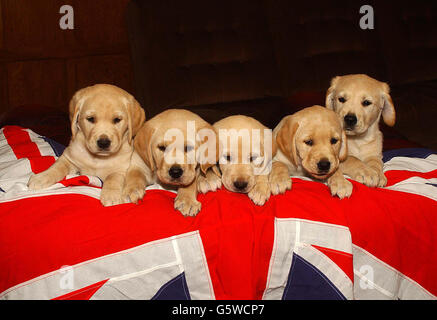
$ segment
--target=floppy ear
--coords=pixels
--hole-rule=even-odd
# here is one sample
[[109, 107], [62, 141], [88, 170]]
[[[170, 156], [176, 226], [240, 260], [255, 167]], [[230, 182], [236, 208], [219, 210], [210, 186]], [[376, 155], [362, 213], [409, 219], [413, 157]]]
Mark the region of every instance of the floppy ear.
[[344, 130], [342, 130], [342, 138], [340, 150], [339, 155], [339, 160], [342, 161], [346, 160], [346, 159], [348, 155], [347, 142], [347, 138]]
[[133, 139], [143, 124], [145, 120], [145, 114], [144, 110], [135, 98], [131, 96], [128, 100], [127, 106], [128, 122], [128, 139], [129, 143], [131, 143]]
[[[208, 130], [209, 134], [204, 136], [203, 141], [199, 142], [202, 144], [207, 144], [206, 152], [209, 152], [209, 150], [215, 150], [215, 155], [214, 159], [209, 159], [209, 155], [205, 155], [209, 161], [201, 161], [198, 158], [198, 162], [200, 162], [200, 168], [203, 174], [206, 174], [207, 170], [211, 167], [216, 174], [215, 168], [218, 161], [220, 157], [219, 153], [220, 149], [220, 146], [217, 132], [216, 132], [215, 128], [208, 124], [198, 130], [198, 134], [202, 130]], [[199, 153], [200, 158], [204, 154]]]
[[69, 103], [69, 116], [71, 124], [72, 139], [76, 136], [78, 129], [78, 121], [79, 115], [85, 99], [85, 96], [87, 92], [89, 87], [88, 87], [81, 89], [76, 92], [71, 99]]
[[330, 86], [327, 91], [325, 100], [325, 104], [328, 109], [335, 110], [335, 92], [336, 86], [340, 77], [341, 76], [337, 76], [331, 79], [331, 81]]
[[212, 169], [215, 174], [219, 177], [223, 176], [221, 175], [221, 171], [219, 167], [219, 164], [217, 164], [213, 166]]
[[140, 129], [135, 137], [134, 142], [134, 149], [140, 156], [148, 167], [153, 171], [156, 169], [155, 162], [153, 157], [152, 146], [152, 138], [154, 133], [156, 129], [146, 122]]
[[295, 137], [299, 124], [293, 120], [292, 116], [287, 116], [282, 126], [277, 134], [276, 139], [279, 148], [295, 166], [298, 166], [298, 159], [296, 146]]
[[390, 89], [388, 84], [387, 83], [383, 83], [383, 88], [382, 97], [383, 101], [382, 114], [383, 121], [389, 126], [394, 126], [396, 118], [396, 114], [393, 102], [391, 97], [389, 93], [390, 93]]

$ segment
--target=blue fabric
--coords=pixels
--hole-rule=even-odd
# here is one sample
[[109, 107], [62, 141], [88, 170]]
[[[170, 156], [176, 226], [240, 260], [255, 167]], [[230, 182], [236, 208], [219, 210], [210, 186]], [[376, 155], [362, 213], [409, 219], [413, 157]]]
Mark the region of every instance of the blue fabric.
[[191, 300], [191, 298], [188, 289], [184, 272], [179, 275], [168, 282], [161, 287], [158, 291], [152, 298], [152, 300]]
[[394, 157], [400, 156], [404, 157], [423, 158], [423, 159], [428, 157], [428, 156], [432, 154], [436, 154], [437, 152], [429, 149], [423, 148], [406, 148], [402, 149], [396, 149], [383, 152], [383, 162], [386, 162], [390, 160]]
[[293, 253], [293, 257], [287, 282], [283, 295], [282, 300], [347, 300], [344, 296], [332, 283], [326, 276], [315, 267], [300, 256]]
[[42, 136], [39, 137], [43, 139], [44, 139], [52, 148], [56, 156], [59, 157], [64, 151], [66, 147], [63, 145], [49, 138]]

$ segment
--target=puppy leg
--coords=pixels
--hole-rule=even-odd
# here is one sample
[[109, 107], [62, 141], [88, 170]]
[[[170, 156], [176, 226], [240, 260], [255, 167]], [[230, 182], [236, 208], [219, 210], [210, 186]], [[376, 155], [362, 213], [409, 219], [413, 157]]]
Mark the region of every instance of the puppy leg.
[[100, 200], [103, 206], [110, 206], [119, 204], [124, 203], [122, 199], [122, 190], [125, 180], [124, 174], [120, 173], [111, 173], [105, 180], [102, 187]]
[[197, 177], [194, 182], [190, 185], [186, 187], [181, 187], [178, 189], [178, 193], [175, 199], [174, 204], [174, 208], [179, 211], [185, 216], [195, 216], [200, 211], [201, 207], [201, 203], [197, 199]]
[[353, 186], [351, 182], [344, 178], [344, 177], [339, 167], [339, 169], [329, 178], [328, 177], [327, 184], [330, 189], [331, 195], [333, 196], [337, 196], [341, 199], [348, 197], [352, 194]]
[[207, 170], [205, 177], [201, 174], [200, 174], [197, 179], [197, 190], [202, 193], [206, 193], [209, 191], [215, 191], [220, 188], [221, 188], [222, 182], [220, 177], [215, 174], [212, 170]]
[[283, 194], [287, 190], [291, 189], [292, 185], [292, 181], [289, 174], [287, 166], [283, 163], [278, 161], [272, 162], [272, 167], [271, 171], [269, 175], [269, 182], [272, 195]]
[[122, 196], [126, 201], [137, 204], [139, 200], [143, 199], [145, 193], [145, 189], [148, 184], [147, 179], [141, 169], [137, 167], [132, 167], [134, 168], [129, 168], [126, 177], [125, 185], [123, 189]]
[[75, 169], [71, 162], [67, 160], [67, 158], [61, 155], [57, 160], [51, 167], [44, 171], [35, 175], [32, 175], [29, 180], [27, 185], [30, 190], [38, 190], [47, 188], [51, 186], [64, 178], [68, 174]]
[[257, 205], [264, 205], [265, 203], [269, 198], [271, 194], [270, 186], [269, 183], [268, 179], [268, 175], [258, 175], [255, 179], [255, 184], [251, 191], [248, 194], [249, 198]]
[[378, 173], [373, 167], [369, 166], [364, 162], [350, 155], [344, 162], [339, 165], [342, 171], [356, 181], [370, 187], [374, 187], [378, 186], [380, 177]]
[[384, 174], [383, 169], [383, 163], [381, 159], [376, 157], [372, 157], [372, 158], [367, 159], [366, 158], [365, 163], [377, 173], [378, 177], [378, 181], [376, 185], [378, 187], [385, 187], [387, 183], [387, 179]]

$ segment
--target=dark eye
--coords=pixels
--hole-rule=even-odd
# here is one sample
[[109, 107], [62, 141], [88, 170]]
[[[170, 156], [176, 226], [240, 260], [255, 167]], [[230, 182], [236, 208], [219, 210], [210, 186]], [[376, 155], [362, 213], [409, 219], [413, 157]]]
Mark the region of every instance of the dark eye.
[[230, 162], [231, 161], [231, 157], [232, 156], [228, 155], [223, 156], [225, 157], [226, 161]]
[[372, 104], [372, 102], [368, 100], [364, 100], [362, 103], [363, 106], [368, 106]]
[[258, 157], [255, 155], [250, 157], [250, 162], [254, 162]]
[[166, 146], [162, 145], [160, 145], [159, 144], [158, 149], [163, 152], [166, 150]]
[[193, 146], [187, 145], [184, 147], [184, 151], [187, 152], [189, 152], [193, 150], [195, 148]]
[[347, 100], [343, 97], [339, 97], [338, 100], [340, 103], [345, 103], [346, 101]]
[[93, 117], [88, 117], [86, 118], [88, 122], [89, 121], [91, 123], [95, 123], [95, 118]]
[[115, 124], [119, 123], [122, 119], [121, 119], [117, 117], [113, 119], [113, 123]]
[[309, 146], [312, 146], [313, 144], [313, 140], [309, 139], [310, 140], [305, 140], [304, 143]]
[[338, 141], [339, 140], [335, 138], [331, 138], [330, 143], [332, 144], [336, 144]]

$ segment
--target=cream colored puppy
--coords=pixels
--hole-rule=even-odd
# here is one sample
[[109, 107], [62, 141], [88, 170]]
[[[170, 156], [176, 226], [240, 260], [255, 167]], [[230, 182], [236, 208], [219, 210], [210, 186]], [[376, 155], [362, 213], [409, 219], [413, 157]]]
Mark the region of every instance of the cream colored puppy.
[[213, 172], [209, 171], [205, 179], [202, 178], [199, 183], [199, 191], [204, 192], [217, 189], [223, 183], [226, 189], [233, 192], [246, 193], [253, 202], [258, 205], [263, 205], [269, 198], [271, 194], [270, 184], [268, 178], [269, 166], [271, 165], [272, 155], [276, 154], [276, 146], [272, 139], [271, 130], [269, 137], [265, 136], [265, 130], [269, 131], [269, 129], [253, 118], [241, 115], [237, 115], [228, 117], [217, 122], [213, 126], [219, 136], [220, 156], [219, 163], [213, 168]]
[[200, 173], [206, 173], [207, 169], [217, 163], [217, 145], [216, 138], [213, 127], [197, 115], [187, 110], [179, 109], [170, 109], [159, 114], [147, 121], [137, 134], [134, 141], [135, 151], [127, 174], [126, 183], [123, 194], [129, 201], [136, 203], [144, 197], [146, 185], [158, 183], [167, 188], [177, 188], [177, 195], [173, 206], [185, 216], [194, 216], [201, 210], [201, 204], [197, 199], [197, 179]]
[[383, 173], [382, 150], [383, 136], [379, 128], [379, 122], [381, 115], [386, 125], [393, 126], [395, 123], [395, 109], [389, 93], [390, 89], [386, 83], [378, 81], [364, 74], [357, 74], [353, 75], [339, 76], [332, 79], [331, 85], [326, 94], [326, 106], [337, 113], [343, 123], [344, 128], [348, 138], [348, 158], [341, 166], [344, 173], [348, 175], [353, 179], [370, 187], [382, 187], [386, 185], [387, 180]]
[[340, 161], [346, 160], [347, 152], [346, 136], [342, 128], [341, 123], [334, 112], [326, 108], [319, 106], [313, 106], [301, 110], [292, 115], [286, 116], [281, 121], [275, 129], [273, 133], [279, 148], [274, 161], [279, 161], [286, 165], [290, 175], [307, 175], [318, 180], [326, 181], [330, 189], [332, 195], [337, 195], [340, 199], [351, 196], [352, 190], [352, 184], [344, 178], [342, 172], [339, 168]]
[[64, 152], [50, 168], [45, 171], [30, 177], [28, 184], [29, 189], [38, 190], [46, 188], [61, 180], [67, 175], [77, 173], [98, 176], [103, 182], [100, 201], [105, 207], [122, 203], [122, 187], [124, 183], [125, 176], [133, 151], [132, 139], [143, 123], [145, 119], [144, 111], [134, 97], [122, 89], [112, 85], [104, 84], [98, 84], [78, 90], [72, 98], [69, 105], [72, 136], [69, 145]]

